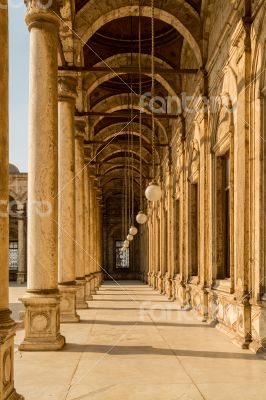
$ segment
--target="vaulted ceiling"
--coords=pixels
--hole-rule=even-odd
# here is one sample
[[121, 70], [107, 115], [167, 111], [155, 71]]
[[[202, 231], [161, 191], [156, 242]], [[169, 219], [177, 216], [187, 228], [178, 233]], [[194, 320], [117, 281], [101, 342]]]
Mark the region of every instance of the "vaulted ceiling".
[[[83, 65], [86, 72], [84, 79], [87, 95], [88, 110], [93, 114], [90, 118], [91, 135], [89, 143], [93, 143], [94, 154], [96, 153], [95, 165], [102, 184], [104, 198], [110, 210], [109, 199], [114, 196], [119, 197], [123, 196], [124, 174], [125, 165], [131, 160], [134, 165], [134, 172], [135, 192], [138, 193], [140, 155], [139, 150], [139, 119], [140, 91], [140, 79], [138, 67], [139, 39], [139, 26], [141, 31], [141, 55], [142, 73], [141, 78], [142, 94], [151, 91], [151, 23], [150, 12], [145, 11], [139, 18], [139, 5], [146, 10], [151, 1], [117, 0], [96, 2], [96, 0], [76, 0], [75, 4], [77, 16], [76, 23], [80, 35], [85, 41], [83, 45]], [[199, 44], [196, 39], [200, 37], [201, 27], [199, 26], [201, 7], [201, 0], [154, 0], [156, 9], [162, 9], [162, 16], [157, 12], [155, 20], [155, 65], [156, 71], [174, 70], [172, 73], [159, 72], [155, 74], [155, 94], [165, 99], [169, 94], [174, 95], [179, 94], [182, 88], [182, 78], [179, 73], [184, 45], [192, 46], [192, 53]], [[151, 119], [147, 117], [142, 119], [143, 150], [141, 157], [143, 161], [143, 175], [148, 183], [150, 172], [149, 167], [152, 157], [151, 134], [152, 130]], [[158, 117], [156, 121], [155, 141], [156, 145], [156, 160], [159, 162], [170, 139], [172, 123], [171, 119], [162, 119]], [[130, 134], [134, 134], [134, 146], [128, 147]], [[119, 202], [114, 202], [112, 207], [121, 207]], [[170, 12], [174, 15], [175, 23], [171, 22]], [[133, 12], [125, 11], [126, 7], [131, 8]], [[113, 19], [108, 17], [110, 13], [115, 15]], [[131, 116], [134, 116], [134, 121], [130, 124]], [[199, 59], [199, 53], [195, 54], [195, 58]], [[85, 32], [91, 29], [91, 34]], [[133, 105], [134, 113], [130, 110]], [[151, 112], [146, 110], [147, 115]], [[110, 112], [110, 116], [105, 115]]]

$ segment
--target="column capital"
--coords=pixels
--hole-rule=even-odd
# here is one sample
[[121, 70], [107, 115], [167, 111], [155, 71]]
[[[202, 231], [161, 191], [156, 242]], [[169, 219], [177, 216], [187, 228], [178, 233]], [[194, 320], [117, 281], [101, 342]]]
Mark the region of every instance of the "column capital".
[[27, 8], [27, 13], [25, 19], [25, 21], [28, 26], [29, 30], [38, 23], [39, 27], [43, 27], [45, 22], [47, 22], [57, 26], [57, 29], [59, 29], [60, 21], [59, 16], [58, 18], [60, 8], [63, 4], [63, 0], [24, 0]]
[[67, 75], [63, 72], [59, 72], [58, 81], [58, 100], [61, 101], [75, 101], [77, 93], [77, 81], [76, 76], [72, 75]]
[[24, 208], [24, 204], [22, 203], [18, 203], [17, 208], [17, 217], [20, 219], [24, 219], [24, 215], [25, 217], [24, 213], [25, 209]]

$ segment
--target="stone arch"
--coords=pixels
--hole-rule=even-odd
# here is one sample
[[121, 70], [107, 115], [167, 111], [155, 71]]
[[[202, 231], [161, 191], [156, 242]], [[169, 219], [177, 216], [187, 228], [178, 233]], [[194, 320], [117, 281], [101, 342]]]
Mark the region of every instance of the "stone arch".
[[[105, 67], [107, 64], [110, 68], [110, 72], [112, 72], [112, 68], [116, 68], [122, 65], [127, 65], [132, 63], [138, 66], [139, 58], [138, 60], [139, 55], [135, 53], [121, 53], [107, 58], [94, 65], [97, 67]], [[160, 74], [156, 74], [155, 78], [172, 96], [176, 95], [180, 87], [180, 78], [178, 75], [170, 76], [165, 77]], [[89, 72], [84, 75], [85, 85], [88, 89], [88, 94], [90, 94], [98, 85], [95, 88], [95, 82], [103, 77], [101, 72]], [[155, 68], [173, 69], [167, 62], [166, 62], [155, 56]], [[151, 68], [151, 55], [147, 54], [141, 54], [141, 59], [142, 67]], [[114, 77], [120, 74], [114, 73]], [[92, 89], [90, 89], [90, 85], [94, 85]], [[99, 84], [103, 83], [100, 79]], [[144, 75], [150, 75], [142, 73]]]
[[[112, 152], [112, 154], [105, 154], [101, 153], [101, 157], [99, 158], [97, 158], [97, 162], [101, 163], [103, 168], [107, 165], [103, 164], [110, 159], [112, 159], [112, 161], [116, 161], [116, 162], [120, 161], [122, 164], [122, 159], [124, 164], [125, 164], [125, 157], [119, 156], [118, 156], [121, 152], [121, 150], [117, 148], [117, 149]], [[144, 164], [144, 169], [146, 164], [147, 166], [151, 160], [151, 155], [146, 149], [146, 151], [142, 153], [142, 157], [141, 158]], [[140, 160], [140, 155], [138, 151], [130, 150], [129, 149], [129, 154], [137, 156], [137, 159]], [[135, 158], [135, 162], [136, 164], [136, 160]]]
[[[81, 10], [77, 13], [75, 21], [75, 30], [81, 39], [81, 48], [91, 38], [94, 33], [107, 23], [116, 19], [131, 16], [139, 16], [139, 11], [138, 0], [128, 1], [128, 5], [125, 6], [125, 0], [117, 0], [115, 10], [110, 2], [103, 0], [100, 8], [98, 0], [92, 0], [85, 4]], [[189, 4], [179, 0], [168, 1], [166, 5], [162, 4], [160, 9], [155, 7], [154, 14], [156, 19], [162, 20], [170, 25], [178, 31], [182, 35], [192, 48], [200, 68], [202, 65], [202, 59], [201, 50], [199, 44], [201, 40], [201, 21], [198, 14]], [[151, 13], [151, 7], [146, 5], [141, 8], [142, 17], [150, 17]], [[186, 18], [188, 13], [191, 18]], [[192, 33], [191, 31], [193, 26], [194, 32]]]
[[[120, 153], [121, 151], [121, 146], [117, 144], [113, 143], [111, 143], [108, 147], [101, 150], [100, 149], [100, 145], [98, 148], [95, 152], [95, 157], [97, 157], [97, 161], [99, 160], [103, 160], [107, 158], [112, 154]], [[142, 160], [147, 163], [147, 164], [151, 162], [152, 155], [151, 150], [149, 151], [148, 149], [144, 148], [142, 150]], [[160, 156], [156, 150], [155, 156], [155, 160], [158, 164], [160, 161]], [[139, 151], [134, 150], [133, 153], [139, 156]], [[130, 150], [129, 148], [129, 152], [132, 152], [131, 148]], [[100, 150], [99, 152], [98, 154], [98, 150]]]
[[[155, 116], [155, 123], [159, 128], [159, 135], [161, 131], [163, 138], [164, 136], [163, 143], [168, 143], [169, 140], [167, 134], [166, 122], [161, 122], [158, 118], [157, 120]], [[115, 106], [109, 109], [108, 111], [110, 114], [115, 112], [118, 111], [124, 110], [128, 110], [128, 105], [126, 104], [122, 105]], [[139, 111], [142, 109], [141, 106], [137, 105], [133, 105], [133, 110], [135, 110]], [[99, 117], [97, 121], [97, 124], [101, 121], [104, 117]], [[126, 127], [126, 125], [128, 124], [124, 123], [124, 127]], [[94, 129], [96, 125], [95, 123], [94, 127]], [[134, 122], [133, 120], [132, 123]]]
[[[113, 136], [121, 132], [121, 135], [124, 135], [127, 131], [122, 129], [125, 127], [125, 123], [121, 122], [117, 122], [102, 129], [93, 137], [93, 139], [101, 141], [106, 141], [110, 140]], [[143, 124], [142, 127], [142, 138], [144, 143], [152, 143], [152, 134], [151, 129], [147, 126]], [[155, 137], [155, 143], [167, 144], [166, 136], [161, 134], [163, 133], [158, 132], [158, 137]], [[132, 122], [131, 127], [135, 136], [139, 137], [139, 124], [136, 122]]]
[[[119, 72], [120, 73], [113, 71], [110, 67], [110, 72], [107, 73], [103, 75], [99, 76], [99, 73], [90, 73], [89, 77], [85, 78], [84, 81], [84, 86], [86, 90], [86, 93], [87, 97], [100, 85], [105, 82], [115, 77], [123, 75], [125, 73]], [[177, 96], [176, 92], [171, 85], [171, 82], [169, 82], [161, 75], [157, 73], [157, 74], [154, 75], [155, 79], [156, 80], [164, 87], [171, 96]], [[151, 74], [145, 73], [142, 75], [151, 76]]]

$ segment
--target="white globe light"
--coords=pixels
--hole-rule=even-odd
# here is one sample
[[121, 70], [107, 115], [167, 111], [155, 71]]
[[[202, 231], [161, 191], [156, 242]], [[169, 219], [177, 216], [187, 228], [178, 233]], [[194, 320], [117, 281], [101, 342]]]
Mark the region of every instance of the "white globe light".
[[132, 241], [134, 239], [133, 235], [129, 234], [128, 233], [127, 238], [128, 241]]
[[136, 221], [140, 224], [141, 224], [141, 225], [146, 223], [148, 218], [147, 218], [146, 214], [144, 214], [141, 210], [136, 217]]
[[130, 228], [129, 233], [131, 233], [129, 234], [134, 236], [138, 233], [138, 229], [134, 226], [132, 225]]
[[129, 242], [130, 241], [126, 240], [124, 242], [124, 247], [128, 248], [129, 246]]
[[159, 185], [155, 182], [151, 182], [147, 188], [146, 187], [145, 195], [148, 200], [152, 202], [156, 202], [156, 201], [160, 200], [161, 196], [161, 189]]

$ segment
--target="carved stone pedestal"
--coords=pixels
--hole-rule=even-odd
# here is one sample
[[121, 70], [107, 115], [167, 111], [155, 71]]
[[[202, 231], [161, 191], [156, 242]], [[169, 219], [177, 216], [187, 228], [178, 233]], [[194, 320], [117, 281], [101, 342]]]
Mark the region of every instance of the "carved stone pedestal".
[[243, 349], [248, 349], [250, 345], [251, 341], [251, 307], [248, 299], [243, 299], [242, 301], [237, 303], [236, 306], [237, 317], [236, 328], [236, 335], [233, 339], [233, 343], [237, 345], [239, 347]]
[[93, 273], [91, 279], [90, 283], [91, 287], [90, 286], [90, 291], [91, 295], [95, 295], [96, 293], [95, 277], [95, 276]]
[[10, 318], [10, 310], [4, 310], [0, 312], [0, 400], [24, 400], [23, 396], [19, 395], [14, 388], [14, 374], [13, 367], [14, 361], [13, 357], [14, 351], [14, 340], [15, 330], [16, 324]]
[[83, 280], [76, 280], [77, 291], [76, 294], [76, 308], [79, 309], [86, 309], [88, 308], [88, 304], [86, 302], [86, 297], [85, 299], [86, 293], [86, 281], [85, 279]]
[[186, 286], [182, 279], [181, 280], [178, 276], [175, 280], [175, 299], [178, 305], [182, 308], [184, 308], [190, 305], [190, 297], [188, 300], [186, 297], [186, 292], [187, 294], [186, 287]]
[[77, 314], [76, 309], [76, 295], [77, 289], [76, 285], [70, 285], [72, 286], [64, 285], [59, 285], [60, 295], [61, 295], [60, 302], [60, 322], [63, 323], [76, 323], [80, 322], [80, 316]]
[[91, 292], [91, 282], [92, 278], [91, 275], [87, 275], [89, 276], [86, 276], [86, 280], [85, 293], [85, 299], [86, 301], [90, 301], [94, 299], [93, 298]]
[[100, 286], [100, 279], [99, 272], [97, 272], [95, 278], [95, 285], [96, 291], [99, 290]]
[[266, 352], [266, 303], [264, 299], [260, 304], [255, 304], [251, 306], [251, 325], [252, 341], [249, 347], [249, 349], [255, 353], [264, 352]]
[[60, 333], [60, 295], [52, 293], [43, 295], [39, 294], [33, 294], [29, 293], [24, 297], [21, 300], [25, 308], [25, 336], [24, 340], [18, 348], [22, 351], [50, 351], [59, 350], [65, 345], [65, 338]]

